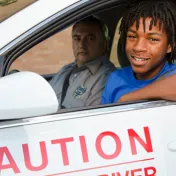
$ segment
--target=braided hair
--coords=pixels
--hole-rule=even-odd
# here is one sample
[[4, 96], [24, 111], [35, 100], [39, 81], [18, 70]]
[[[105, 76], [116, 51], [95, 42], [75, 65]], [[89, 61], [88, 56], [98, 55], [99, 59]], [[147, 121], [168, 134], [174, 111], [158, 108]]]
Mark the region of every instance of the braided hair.
[[139, 1], [132, 4], [128, 7], [128, 9], [124, 15], [120, 26], [120, 43], [122, 46], [122, 50], [125, 51], [127, 32], [130, 26], [132, 26], [135, 21], [136, 23], [136, 28], [138, 31], [139, 25], [139, 21], [142, 16], [143, 20], [143, 28], [145, 33], [145, 19], [148, 17], [152, 18], [151, 19], [149, 29], [150, 31], [152, 28], [154, 24], [155, 27], [158, 21], [159, 23], [159, 30], [163, 30], [165, 29], [168, 39], [168, 41], [171, 46], [171, 53], [168, 53], [166, 56], [167, 61], [170, 63], [174, 62], [176, 58], [176, 9], [176, 5], [175, 3], [171, 1], [162, 0], [156, 1], [158, 0], [146, 0], [143, 1]]

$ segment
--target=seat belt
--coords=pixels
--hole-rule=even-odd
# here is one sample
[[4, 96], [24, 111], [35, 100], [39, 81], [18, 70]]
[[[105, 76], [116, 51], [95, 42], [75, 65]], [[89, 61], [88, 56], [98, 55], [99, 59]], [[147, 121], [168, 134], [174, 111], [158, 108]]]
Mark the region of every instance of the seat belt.
[[62, 106], [62, 104], [65, 98], [67, 91], [67, 90], [69, 86], [69, 79], [73, 71], [74, 70], [70, 71], [71, 72], [67, 74], [69, 75], [67, 75], [63, 85], [61, 99], [60, 103], [60, 107], [63, 109], [66, 107]]

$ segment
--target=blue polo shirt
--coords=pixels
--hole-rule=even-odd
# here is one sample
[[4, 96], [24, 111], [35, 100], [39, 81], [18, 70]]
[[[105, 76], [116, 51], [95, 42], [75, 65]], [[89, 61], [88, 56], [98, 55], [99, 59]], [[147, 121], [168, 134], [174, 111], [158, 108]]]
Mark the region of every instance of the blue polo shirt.
[[118, 101], [120, 97], [126, 94], [141, 88], [150, 84], [157, 80], [158, 78], [167, 72], [170, 71], [167, 75], [168, 76], [176, 73], [176, 64], [168, 64], [168, 62], [166, 62], [159, 74], [154, 77], [154, 78], [147, 80], [137, 80], [135, 77], [131, 66], [121, 69], [119, 69], [111, 73], [109, 77], [102, 95], [101, 100], [101, 104], [105, 104], [114, 103]]

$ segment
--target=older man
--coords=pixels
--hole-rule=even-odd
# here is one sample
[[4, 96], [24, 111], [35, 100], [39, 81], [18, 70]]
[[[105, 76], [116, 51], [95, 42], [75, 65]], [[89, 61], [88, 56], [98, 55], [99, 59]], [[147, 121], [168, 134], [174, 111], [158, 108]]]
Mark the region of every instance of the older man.
[[108, 47], [108, 31], [107, 26], [98, 19], [92, 16], [75, 23], [72, 30], [72, 43], [73, 51], [75, 58], [75, 62], [67, 65], [62, 68], [51, 81], [50, 83], [56, 93], [59, 103], [59, 108], [69, 108], [96, 105], [100, 104], [101, 94], [103, 90], [108, 76], [116, 67], [110, 62], [106, 52]]

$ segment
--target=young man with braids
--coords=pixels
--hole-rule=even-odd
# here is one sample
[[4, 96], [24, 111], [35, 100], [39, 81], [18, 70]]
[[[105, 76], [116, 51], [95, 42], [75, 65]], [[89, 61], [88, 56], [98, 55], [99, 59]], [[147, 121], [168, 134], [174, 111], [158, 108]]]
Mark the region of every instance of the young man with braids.
[[105, 104], [117, 102], [133, 101], [140, 100], [163, 99], [175, 101], [176, 99], [176, 65], [172, 64], [176, 57], [176, 5], [172, 2], [161, 0], [159, 1], [140, 1], [131, 5], [128, 10], [123, 17], [120, 28], [121, 40], [122, 47], [128, 58], [130, 62], [131, 66], [118, 70], [114, 71], [109, 77], [106, 86], [102, 95], [102, 104]]

